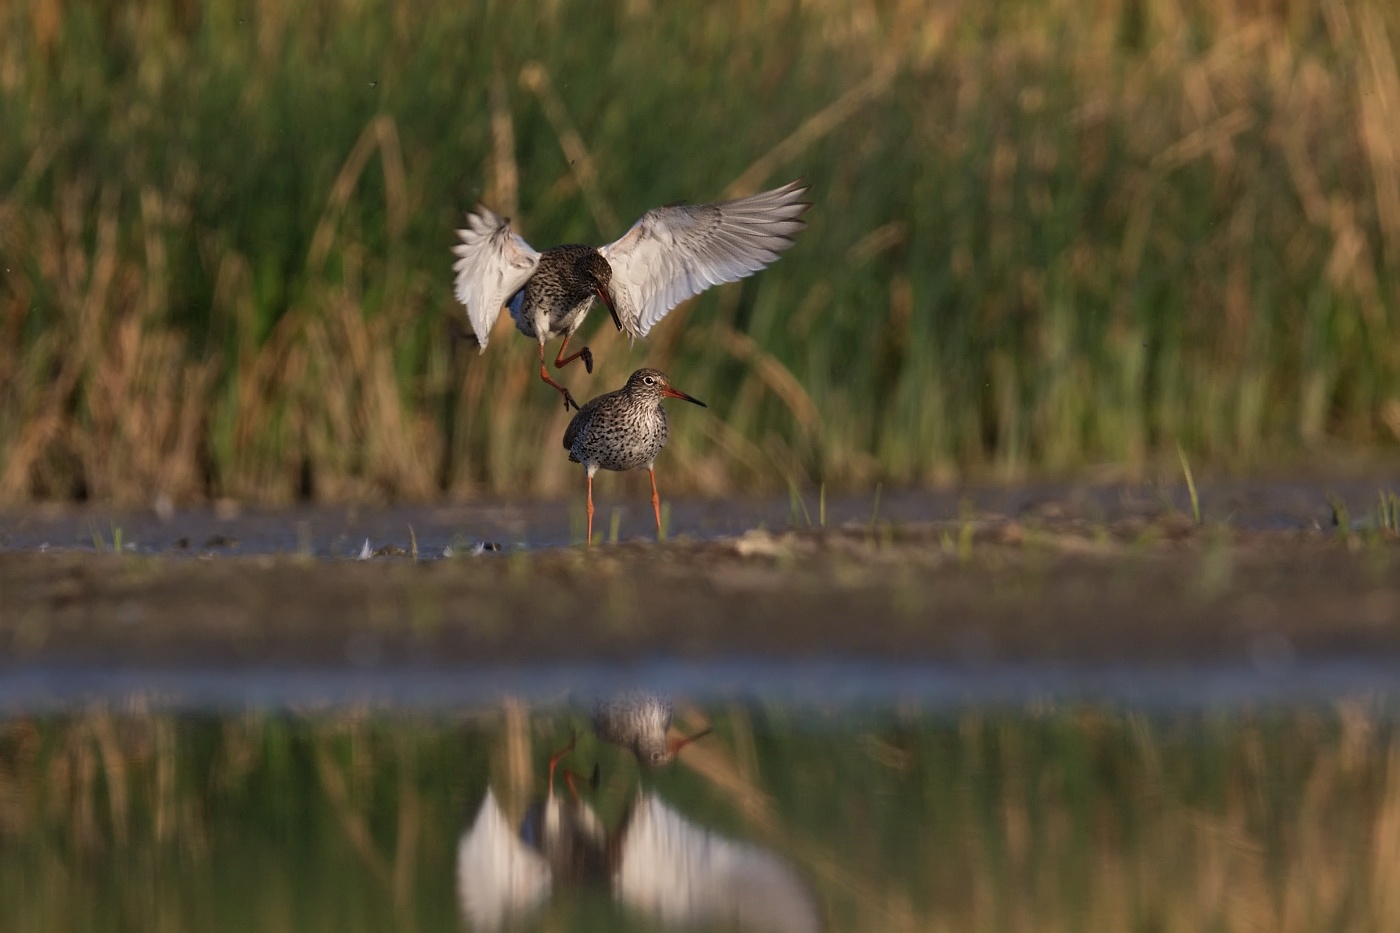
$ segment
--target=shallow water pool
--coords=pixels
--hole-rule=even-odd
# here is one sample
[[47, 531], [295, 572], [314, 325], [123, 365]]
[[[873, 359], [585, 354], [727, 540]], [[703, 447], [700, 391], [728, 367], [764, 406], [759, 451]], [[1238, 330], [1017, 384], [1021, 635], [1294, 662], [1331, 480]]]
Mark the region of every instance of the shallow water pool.
[[[347, 706], [183, 712], [131, 700], [27, 716], [14, 710], [0, 724], [0, 899], [15, 930], [603, 930], [1389, 930], [1400, 916], [1400, 732], [1374, 697], [1286, 706], [1140, 711], [1121, 703], [1045, 700], [975, 707], [676, 702], [675, 737], [713, 728], [657, 770], [594, 735], [587, 705], [505, 703], [467, 708], [408, 711]], [[550, 813], [584, 840], [566, 853], [543, 843]], [[559, 759], [551, 794], [548, 760]]]

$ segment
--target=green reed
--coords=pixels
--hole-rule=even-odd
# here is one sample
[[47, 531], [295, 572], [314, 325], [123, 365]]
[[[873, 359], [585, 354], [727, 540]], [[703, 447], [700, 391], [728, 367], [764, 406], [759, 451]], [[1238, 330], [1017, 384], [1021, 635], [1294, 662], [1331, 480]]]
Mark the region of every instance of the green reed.
[[779, 487], [793, 475], [849, 485], [940, 482], [983, 471], [1006, 477], [1112, 461], [1130, 472], [1170, 463], [1178, 441], [1197, 463], [1249, 466], [1327, 446], [1358, 449], [1393, 443], [1400, 426], [1400, 348], [1394, 317], [1400, 269], [1400, 84], [1394, 58], [1400, 17], [1382, 0], [1294, 3], [1286, 16], [1173, 0], [995, 5], [719, 3], [702, 10], [671, 4], [432, 4], [410, 0], [95, 4], [0, 4], [0, 501], [58, 497], [422, 498], [483, 492], [561, 494], [574, 476], [558, 444], [567, 416], [531, 371], [534, 347], [502, 327], [484, 357], [452, 335], [465, 321], [451, 294], [451, 231], [478, 198], [511, 215], [535, 245], [614, 238], [646, 207], [680, 198], [706, 199], [806, 176], [816, 205], [797, 246], [757, 279], [702, 295], [631, 348], [596, 316], [585, 334], [598, 353], [598, 371], [563, 376], [581, 398], [615, 387], [641, 362], [663, 366], [712, 410], [673, 418], [668, 467], [674, 490]]

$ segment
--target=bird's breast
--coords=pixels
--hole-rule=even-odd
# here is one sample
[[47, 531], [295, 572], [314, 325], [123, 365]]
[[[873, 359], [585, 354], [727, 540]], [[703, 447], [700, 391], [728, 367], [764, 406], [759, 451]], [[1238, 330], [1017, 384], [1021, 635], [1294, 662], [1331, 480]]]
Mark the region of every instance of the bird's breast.
[[640, 468], [653, 461], [666, 442], [667, 431], [664, 413], [659, 407], [652, 409], [634, 405], [624, 405], [615, 410], [599, 409], [587, 430], [586, 439], [578, 451], [580, 461], [596, 463], [602, 468], [613, 471], [624, 471]]

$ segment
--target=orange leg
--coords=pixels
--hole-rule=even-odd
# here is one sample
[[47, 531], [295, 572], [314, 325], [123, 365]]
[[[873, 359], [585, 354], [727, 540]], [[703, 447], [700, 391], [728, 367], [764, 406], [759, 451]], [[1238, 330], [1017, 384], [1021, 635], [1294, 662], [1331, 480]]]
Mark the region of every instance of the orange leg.
[[648, 467], [651, 481], [652, 493], [652, 502], [655, 516], [658, 541], [661, 537], [662, 531], [661, 518], [659, 504], [659, 499], [654, 472], [654, 468]]
[[587, 498], [586, 502], [587, 524], [587, 534], [586, 545], [591, 547], [592, 529], [594, 510], [592, 491], [593, 476], [590, 472], [587, 476]]
[[590, 349], [586, 346], [566, 358], [564, 354], [570, 338], [566, 334], [553, 364], [559, 369], [576, 359], [582, 358], [587, 372], [591, 375], [593, 368], [593, 359]]
[[[564, 768], [564, 776], [569, 792], [575, 801], [579, 800], [579, 793], [576, 782], [584, 779], [569, 768]], [[595, 762], [592, 774], [587, 783], [591, 789], [596, 790], [598, 786], [600, 777], [598, 764]]]
[[553, 380], [548, 374], [545, 362], [545, 353], [543, 344], [539, 344], [540, 374], [542, 380], [560, 392], [563, 397], [566, 411], [572, 406], [576, 411], [580, 408], [567, 388]]
[[569, 743], [558, 752], [551, 756], [548, 765], [548, 776], [549, 786], [552, 792], [555, 769], [561, 759], [562, 759], [574, 749], [576, 740], [576, 735], [572, 735]]

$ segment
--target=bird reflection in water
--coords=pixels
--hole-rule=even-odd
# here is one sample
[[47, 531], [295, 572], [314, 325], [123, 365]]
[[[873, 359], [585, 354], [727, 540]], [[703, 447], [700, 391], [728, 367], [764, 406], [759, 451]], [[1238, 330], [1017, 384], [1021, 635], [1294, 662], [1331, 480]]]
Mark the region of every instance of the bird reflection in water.
[[614, 899], [627, 908], [671, 927], [726, 925], [756, 933], [818, 933], [821, 927], [816, 904], [809, 890], [787, 862], [759, 846], [730, 839], [692, 824], [651, 792], [639, 791], [614, 831], [607, 831], [591, 805], [582, 798], [579, 776], [565, 769], [566, 795], [555, 794], [554, 773], [559, 762], [574, 748], [572, 742], [550, 759], [547, 794], [529, 807], [518, 831], [513, 828], [489, 787], [473, 824], [462, 834], [458, 851], [458, 892], [463, 913], [473, 930], [494, 931], [510, 919], [523, 917], [544, 903], [554, 887], [609, 888]]
[[684, 746], [711, 733], [709, 728], [688, 736], [668, 736], [673, 717], [673, 703], [669, 698], [645, 690], [633, 690], [599, 698], [593, 707], [593, 728], [599, 738], [632, 751], [640, 764], [649, 767], [658, 767], [670, 763]]

